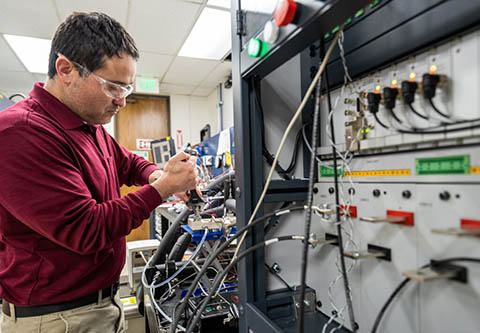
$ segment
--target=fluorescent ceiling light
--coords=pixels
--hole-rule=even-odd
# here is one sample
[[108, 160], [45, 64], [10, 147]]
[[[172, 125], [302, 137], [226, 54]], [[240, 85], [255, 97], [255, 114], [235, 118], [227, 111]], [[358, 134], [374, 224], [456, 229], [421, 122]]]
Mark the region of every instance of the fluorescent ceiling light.
[[48, 59], [51, 46], [51, 40], [43, 39], [22, 36], [3, 34], [6, 40], [27, 69], [29, 72], [46, 74], [48, 71]]
[[231, 21], [230, 12], [222, 10], [209, 8], [204, 8], [201, 14], [187, 39], [179, 52], [179, 56], [205, 59], [220, 60], [231, 50]]
[[[253, 12], [257, 12], [267, 14], [273, 14], [275, 8], [277, 4], [278, 0], [242, 0], [241, 5], [243, 10]], [[209, 0], [207, 4], [211, 6], [216, 6], [231, 9], [230, 3], [231, 5], [231, 0]]]

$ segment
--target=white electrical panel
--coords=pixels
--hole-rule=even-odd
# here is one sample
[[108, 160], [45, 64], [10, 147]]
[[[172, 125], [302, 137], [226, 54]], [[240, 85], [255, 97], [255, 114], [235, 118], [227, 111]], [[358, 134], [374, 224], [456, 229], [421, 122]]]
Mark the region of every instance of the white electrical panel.
[[[344, 94], [340, 96], [341, 88], [331, 93], [335, 108], [333, 112], [336, 140], [344, 150], [348, 148], [346, 137], [348, 123], [362, 118], [364, 122], [363, 134], [354, 130], [354, 138], [358, 133], [359, 143], [358, 150], [364, 153], [375, 153], [388, 151], [427, 148], [437, 145], [441, 141], [457, 145], [468, 143], [471, 138], [480, 136], [480, 128], [437, 134], [414, 134], [402, 133], [398, 130], [408, 130], [437, 126], [441, 131], [447, 122], [480, 119], [480, 97], [478, 93], [480, 76], [480, 32], [474, 32], [467, 35], [458, 37], [450, 42], [412, 57], [355, 81], [345, 89]], [[393, 110], [394, 114], [401, 122], [396, 121], [392, 114], [385, 106], [385, 101], [383, 95], [379, 107], [377, 117], [388, 129], [381, 126], [368, 109], [367, 93], [382, 93], [385, 87], [398, 89], [398, 93]], [[442, 113], [451, 117], [447, 119], [436, 113], [428, 100], [422, 96], [422, 76], [429, 73], [439, 75], [442, 79], [435, 91], [435, 95], [432, 99], [433, 105]], [[401, 89], [403, 81], [417, 82], [418, 86], [411, 106], [418, 113], [430, 119], [426, 120], [415, 114], [403, 99]], [[319, 148], [319, 154], [324, 155], [331, 154], [330, 142], [326, 131], [321, 131], [323, 147]], [[328, 118], [327, 113], [323, 112], [321, 122], [326, 125]], [[452, 125], [446, 128], [467, 127], [467, 123], [462, 125]], [[327, 102], [324, 98], [322, 110], [328, 109]]]
[[[338, 159], [339, 169], [340, 205], [351, 205], [351, 218], [342, 215], [343, 238], [346, 252], [365, 251], [372, 245], [390, 250], [390, 261], [373, 257], [354, 260], [348, 257], [346, 261], [356, 320], [359, 325], [359, 332], [371, 332], [376, 317], [390, 295], [409, 272], [414, 271], [433, 260], [457, 257], [469, 257], [480, 258], [480, 212], [479, 208], [480, 188], [480, 128], [432, 134], [412, 134], [399, 131], [438, 126], [439, 130], [480, 124], [476, 119], [480, 119], [480, 32], [467, 34], [364, 77], [345, 88], [343, 94], [341, 88], [332, 92], [332, 103], [336, 105], [332, 115], [338, 149], [344, 153], [349, 147], [354, 153], [354, 158]], [[468, 282], [464, 283], [440, 277], [436, 280], [421, 282], [411, 280], [393, 301], [386, 312], [377, 331], [390, 333], [421, 332], [477, 332], [480, 326], [480, 265], [466, 262], [453, 263], [468, 269]], [[322, 304], [318, 309], [328, 316], [343, 308], [342, 317], [334, 319], [349, 328], [343, 280], [339, 278], [338, 245], [324, 244], [310, 250], [307, 278], [307, 285], [315, 289]], [[319, 168], [314, 205], [335, 209], [335, 188], [332, 164], [332, 149], [328, 135], [328, 104], [324, 97], [321, 116], [321, 146], [317, 153], [323, 161]], [[301, 253], [301, 244], [283, 244], [281, 250], [267, 249], [266, 263], [270, 266], [275, 262], [281, 270], [279, 274], [288, 282], [294, 284], [300, 279], [299, 262], [291, 259], [290, 253]], [[433, 71], [447, 79], [436, 90], [433, 105], [451, 118], [441, 117], [422, 95], [422, 75]], [[337, 235], [336, 216], [313, 216], [311, 232], [321, 239], [326, 234]], [[274, 231], [275, 235], [302, 233], [304, 217], [287, 217]], [[419, 83], [412, 108], [430, 119], [426, 120], [414, 114], [401, 95], [402, 80]], [[396, 121], [385, 105], [384, 87], [399, 87], [399, 96], [395, 101], [394, 112], [401, 122]], [[378, 92], [382, 95], [377, 116], [389, 129], [383, 128], [368, 109], [367, 93]], [[269, 278], [269, 289], [280, 288], [283, 284], [274, 278]], [[357, 146], [349, 144], [349, 134], [359, 138]], [[443, 125], [451, 121], [471, 120], [459, 125]], [[336, 326], [329, 326], [328, 333]]]

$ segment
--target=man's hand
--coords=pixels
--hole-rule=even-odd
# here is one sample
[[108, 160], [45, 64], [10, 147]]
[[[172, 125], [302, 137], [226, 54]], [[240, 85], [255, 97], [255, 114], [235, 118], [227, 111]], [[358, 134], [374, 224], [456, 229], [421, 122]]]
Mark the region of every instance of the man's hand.
[[[165, 199], [175, 193], [183, 192], [184, 193], [189, 190], [196, 188], [198, 174], [195, 166], [196, 162], [196, 157], [187, 154], [183, 152], [179, 152], [169, 160], [163, 171], [158, 179], [154, 181], [151, 185], [156, 189], [163, 199]], [[153, 171], [149, 178], [153, 175]]]

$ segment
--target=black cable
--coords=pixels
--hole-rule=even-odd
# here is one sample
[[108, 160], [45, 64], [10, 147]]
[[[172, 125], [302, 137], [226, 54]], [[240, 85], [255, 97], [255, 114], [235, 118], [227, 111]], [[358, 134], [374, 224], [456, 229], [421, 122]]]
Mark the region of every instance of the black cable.
[[[331, 134], [334, 169], [335, 170], [334, 175], [335, 199], [336, 211], [338, 245], [341, 265], [341, 271], [344, 284], [346, 302], [348, 310], [351, 328], [353, 332], [357, 332], [358, 328], [358, 325], [355, 321], [351, 292], [346, 268], [343, 244], [343, 232], [341, 227], [339, 195], [339, 185], [337, 169], [337, 153], [335, 145], [335, 138], [333, 116], [330, 119], [330, 128]], [[325, 85], [327, 94], [328, 112], [332, 112], [332, 108], [328, 75], [328, 66], [324, 70], [325, 80]], [[322, 54], [326, 53], [325, 52], [324, 37], [321, 41], [322, 45]]]
[[375, 120], [384, 128], [388, 130], [389, 128], [390, 127], [386, 126], [382, 121], [381, 122], [377, 115], [377, 112], [373, 113]]
[[[213, 297], [219, 285], [222, 281], [224, 275], [228, 273], [233, 266], [237, 264], [238, 261], [242, 259], [246, 256], [255, 251], [266, 246], [282, 241], [293, 240], [304, 240], [304, 238], [300, 236], [292, 235], [287, 236], [283, 236], [279, 237], [273, 239], [265, 240], [253, 246], [238, 254], [236, 258], [231, 261], [220, 273], [218, 273], [213, 283], [208, 292], [208, 296], [203, 300], [202, 299], [201, 305], [197, 308], [197, 312], [186, 329], [186, 333], [192, 332], [195, 327], [200, 319], [203, 312], [207, 306], [209, 302]], [[308, 243], [308, 240], [304, 242]]]
[[[321, 100], [321, 87], [322, 81], [321, 78], [317, 81], [316, 91], [314, 113], [313, 117], [312, 140], [312, 149], [310, 161], [309, 178], [307, 204], [307, 212], [305, 220], [304, 233], [305, 243], [304, 241], [302, 252], [300, 289], [299, 332], [303, 333], [304, 329], [304, 318], [305, 306], [304, 302], [305, 298], [306, 282], [306, 278], [308, 262], [308, 254], [309, 246], [308, 241], [311, 227], [313, 196], [313, 190], [315, 178], [316, 162], [316, 154], [318, 138], [318, 129]], [[319, 68], [321, 66], [322, 60], [320, 62]]]
[[265, 262], [265, 267], [266, 267], [269, 273], [270, 273], [283, 283], [290, 291], [294, 291], [293, 287], [290, 286], [286, 280], [282, 278], [280, 274], [277, 272], [271, 267], [267, 264]]
[[[299, 206], [286, 209], [280, 209], [268, 214], [254, 220], [249, 224], [236, 231], [236, 234], [227, 240], [214, 252], [209, 255], [206, 259], [201, 270], [198, 273], [187, 292], [187, 293], [181, 302], [181, 307], [179, 313], [183, 313], [187, 304], [188, 300], [194, 292], [197, 284], [203, 276], [211, 264], [216, 258], [219, 254], [223, 252], [234, 240], [242, 236], [243, 233], [249, 229], [255, 226], [259, 223], [273, 216], [278, 215], [278, 216], [296, 211], [305, 210], [304, 206]], [[178, 314], [178, 316], [174, 316], [173, 321], [171, 328], [169, 332], [171, 333], [175, 333], [174, 327], [176, 327], [180, 318]]]
[[[371, 332], [376, 333], [384, 314], [391, 303], [396, 296], [407, 284], [411, 280], [410, 278], [406, 278], [398, 285], [389, 297], [385, 303], [382, 307], [376, 318]], [[460, 261], [471, 262], [480, 264], [480, 258], [460, 257], [455, 257], [436, 261], [437, 264], [439, 264]], [[421, 269], [431, 266], [431, 262], [421, 267]]]
[[449, 129], [445, 128], [441, 130], [437, 130], [433, 131], [429, 130], [428, 131], [426, 130], [415, 128], [412, 130], [405, 130], [399, 129], [397, 130], [401, 133], [408, 134], [443, 134], [460, 131], [466, 130], [470, 130], [478, 128], [480, 128], [480, 124], [470, 126], [466, 127], [452, 128]]
[[421, 118], [426, 119], [424, 120], [428, 120], [430, 119], [426, 116], [422, 114], [421, 114], [417, 111], [415, 109], [411, 103], [408, 104], [408, 105], [411, 111], [416, 115]]
[[394, 119], [399, 123], [401, 124], [403, 123], [398, 117], [395, 113], [393, 109], [387, 109], [391, 114]]
[[[256, 105], [257, 105], [259, 109], [262, 144], [262, 153], [270, 167], [273, 163], [275, 156], [269, 152], [266, 146], [265, 136], [264, 113], [263, 107], [261, 101], [260, 87], [259, 86], [260, 82], [254, 78], [252, 78], [253, 93], [254, 93]], [[297, 134], [293, 152], [289, 166], [287, 169], [283, 169], [278, 162], [275, 169], [280, 176], [287, 180], [291, 179], [289, 174], [292, 172], [296, 165], [298, 149], [297, 148], [299, 144], [301, 136], [301, 129]]]
[[431, 106], [434, 110], [436, 112], [443, 117], [449, 119], [450, 117], [450, 116], [442, 112], [437, 108], [433, 102], [432, 98], [430, 98], [428, 99]]

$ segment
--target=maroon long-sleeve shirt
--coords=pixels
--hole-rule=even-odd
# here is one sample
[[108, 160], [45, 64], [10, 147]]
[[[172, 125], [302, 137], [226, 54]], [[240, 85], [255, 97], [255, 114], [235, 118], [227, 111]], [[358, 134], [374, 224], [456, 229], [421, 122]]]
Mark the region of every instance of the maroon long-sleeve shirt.
[[[75, 299], [97, 291], [117, 281], [125, 261], [125, 236], [133, 229], [137, 227], [162, 200], [157, 191], [148, 184], [148, 177], [156, 166], [129, 152], [118, 144], [101, 126], [87, 125], [69, 109], [37, 83], [27, 99], [20, 102], [0, 113], [0, 297], [13, 304], [25, 306], [57, 303]], [[124, 185], [144, 185], [141, 189], [120, 199], [120, 187]]]

